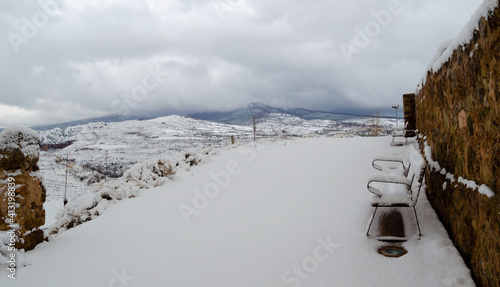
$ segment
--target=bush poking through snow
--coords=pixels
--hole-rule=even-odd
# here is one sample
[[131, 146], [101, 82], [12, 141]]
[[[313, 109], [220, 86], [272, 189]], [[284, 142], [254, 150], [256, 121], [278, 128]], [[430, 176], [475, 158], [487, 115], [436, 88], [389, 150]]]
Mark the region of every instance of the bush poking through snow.
[[190, 153], [186, 153], [185, 156], [185, 161], [189, 163], [190, 165], [191, 166], [198, 165], [198, 160], [195, 156]]
[[192, 166], [198, 164], [201, 160], [197, 153], [189, 152], [191, 153], [180, 154], [177, 159], [167, 158], [161, 158], [138, 163], [125, 172], [123, 176], [117, 180], [103, 184], [95, 193], [88, 193], [82, 195], [68, 203], [62, 212], [57, 216], [57, 220], [52, 226], [48, 228], [46, 235], [53, 234], [59, 234], [71, 228], [93, 219], [103, 214], [108, 207], [120, 200], [137, 196], [141, 189], [148, 189], [163, 185], [170, 180], [172, 180], [177, 170], [183, 169], [187, 170]]

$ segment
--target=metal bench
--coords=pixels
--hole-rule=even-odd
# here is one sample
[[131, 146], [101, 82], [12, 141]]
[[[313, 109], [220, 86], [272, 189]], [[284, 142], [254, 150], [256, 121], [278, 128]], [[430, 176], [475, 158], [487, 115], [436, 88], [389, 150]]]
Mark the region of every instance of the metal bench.
[[375, 209], [370, 221], [366, 234], [369, 236], [369, 232], [377, 211], [379, 207], [413, 207], [419, 234], [419, 239], [421, 236], [421, 232], [417, 214], [415, 207], [417, 203], [424, 179], [426, 163], [418, 151], [414, 147], [410, 154], [410, 163], [414, 163], [408, 168], [408, 172], [406, 176], [385, 171], [378, 172], [368, 178], [367, 188], [369, 192], [373, 194], [371, 204]]
[[402, 143], [398, 143], [394, 140], [397, 138], [404, 138], [405, 140], [405, 144], [408, 144], [408, 137], [412, 137], [415, 136], [416, 132], [415, 130], [408, 130], [407, 127], [407, 123], [408, 125], [407, 121], [404, 126], [400, 128], [399, 127], [395, 127], [393, 128], [392, 137], [391, 146], [402, 145]]
[[377, 170], [382, 171], [386, 171], [402, 175], [407, 176], [411, 165], [411, 163], [405, 164], [404, 158], [399, 155], [391, 155], [387, 156], [376, 156], [372, 162], [372, 167]]

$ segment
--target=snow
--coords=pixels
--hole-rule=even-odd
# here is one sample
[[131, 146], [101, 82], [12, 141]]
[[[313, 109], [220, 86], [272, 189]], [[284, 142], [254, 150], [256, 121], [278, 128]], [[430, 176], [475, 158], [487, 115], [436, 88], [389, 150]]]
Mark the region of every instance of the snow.
[[39, 156], [39, 150], [40, 138], [39, 134], [35, 131], [31, 129], [19, 126], [7, 128], [0, 133], [0, 150], [12, 151], [17, 149], [21, 150], [25, 157], [30, 158], [34, 158]]
[[490, 188], [484, 184], [482, 184], [479, 188], [478, 190], [480, 193], [485, 195], [489, 197], [490, 198], [494, 197], [495, 195], [495, 193], [493, 192], [491, 188]]
[[427, 162], [431, 168], [432, 171], [440, 172], [441, 171], [441, 167], [440, 164], [432, 159], [432, 149], [430, 145], [428, 144], [427, 140], [424, 140], [424, 152], [425, 158]]
[[[412, 186], [410, 181], [407, 177], [393, 174], [388, 172], [377, 172], [369, 177], [368, 179], [368, 183], [374, 182], [387, 183], [395, 183], [408, 186]], [[368, 186], [368, 190], [373, 193], [381, 197], [384, 195], [379, 189], [374, 187], [369, 184]]]
[[410, 145], [409, 148], [409, 160], [412, 165], [411, 166], [415, 173], [415, 174], [419, 175], [423, 168], [425, 168], [426, 162], [424, 158], [422, 156], [420, 152], [414, 145]]
[[430, 64], [428, 66], [427, 71], [432, 71], [434, 66], [440, 59], [447, 50], [453, 43], [455, 40], [456, 39], [451, 39], [443, 42], [438, 48], [435, 54], [431, 60]]
[[463, 185], [467, 186], [467, 188], [475, 190], [479, 188], [478, 187], [475, 181], [464, 179], [464, 178], [460, 176], [458, 179], [458, 182], [462, 183]]
[[[366, 138], [315, 138], [280, 141], [260, 141], [260, 145], [244, 144], [224, 148], [208, 157], [210, 159], [188, 169], [178, 168], [174, 177], [162, 186], [138, 190], [135, 198], [125, 198], [108, 207], [101, 216], [63, 232], [38, 246], [32, 251], [20, 254], [24, 266], [17, 268], [16, 280], [9, 279], [6, 274], [0, 273], [0, 286], [232, 286], [474, 286], [470, 273], [423, 193], [416, 206], [423, 234], [421, 241], [417, 239], [414, 217], [410, 209], [401, 209], [405, 222], [406, 232], [410, 239], [401, 244], [409, 253], [399, 258], [387, 258], [377, 253], [377, 249], [385, 244], [373, 238], [365, 237], [366, 225], [374, 209], [370, 205], [370, 194], [366, 189], [366, 180], [375, 170], [370, 165], [374, 154], [410, 153], [409, 146], [390, 147], [391, 137]], [[188, 225], [179, 206], [190, 206], [194, 212], [188, 215]], [[371, 232], [377, 231], [376, 219]]]
[[[92, 192], [78, 197], [74, 200], [70, 201], [61, 213], [56, 216], [56, 222], [48, 228], [48, 234], [60, 233], [70, 228], [96, 218], [104, 213], [108, 207], [123, 199], [136, 197], [141, 189], [149, 189], [163, 185], [173, 178], [178, 169], [182, 169], [189, 170], [191, 165], [196, 164], [202, 160], [199, 155], [193, 152], [189, 153], [185, 152], [174, 157], [153, 159], [135, 164], [118, 180], [104, 183], [96, 192]], [[209, 155], [209, 152], [204, 153]]]
[[[499, 4], [499, 0], [484, 0], [480, 7], [476, 11], [471, 17], [469, 21], [457, 36], [456, 38], [447, 41], [441, 44], [438, 49], [435, 55], [431, 61], [423, 78], [421, 82], [425, 83], [427, 72], [437, 72], [452, 56], [455, 50], [459, 49], [463, 45], [469, 44], [472, 39], [476, 30], [478, 32], [480, 19], [483, 18], [488, 19], [490, 12], [497, 8]], [[477, 44], [475, 48], [477, 49]]]
[[438, 71], [444, 63], [445, 63], [450, 59], [453, 54], [453, 52], [461, 46], [467, 44], [469, 44], [473, 37], [475, 31], [479, 30], [479, 25], [480, 19], [484, 17], [484, 18], [488, 19], [489, 13], [495, 9], [499, 4], [499, 0], [484, 0], [480, 7], [476, 11], [470, 20], [458, 35], [451, 43], [449, 43], [448, 47], [442, 54], [432, 65], [430, 71]]
[[[58, 200], [57, 205], [61, 208], [66, 189], [66, 197], [69, 201], [91, 189], [90, 185], [106, 180], [104, 174], [110, 177], [119, 177], [133, 165], [143, 160], [161, 157], [166, 158], [171, 157], [184, 150], [222, 147], [228, 145], [231, 136], [235, 136], [237, 144], [253, 141], [253, 127], [250, 120], [248, 125], [241, 126], [216, 123], [175, 115], [150, 120], [135, 120], [113, 123], [93, 123], [68, 127], [64, 131], [58, 128], [40, 131], [42, 144], [57, 145], [74, 142], [63, 149], [50, 149], [40, 153], [39, 165], [43, 176], [43, 182], [47, 190], [47, 200], [45, 204], [47, 208], [54, 205], [52, 201]], [[371, 134], [375, 122], [382, 126], [381, 134], [386, 133], [396, 124], [396, 119], [382, 118], [376, 119], [368, 117], [353, 118], [347, 121], [315, 120], [305, 120], [285, 114], [273, 114], [257, 118], [256, 133], [258, 138], [278, 138], [328, 135], [336, 137], [348, 137]], [[68, 174], [67, 188], [65, 189], [66, 157], [72, 164]], [[49, 224], [54, 220], [52, 216], [45, 221]]]
[[456, 181], [455, 179], [455, 175], [450, 173], [446, 173], [445, 177], [448, 181], [449, 179], [451, 183], [455, 182]]

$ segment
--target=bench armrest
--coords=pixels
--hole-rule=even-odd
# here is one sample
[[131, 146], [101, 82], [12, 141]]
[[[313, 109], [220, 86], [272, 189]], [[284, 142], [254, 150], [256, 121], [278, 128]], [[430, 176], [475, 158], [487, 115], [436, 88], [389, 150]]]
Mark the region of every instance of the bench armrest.
[[387, 172], [378, 172], [369, 177], [368, 180], [367, 187], [368, 191], [378, 196], [378, 197], [382, 197], [382, 195], [381, 191], [377, 188], [373, 186], [371, 186], [372, 183], [376, 183], [376, 182], [380, 183], [397, 184], [405, 185], [407, 189], [407, 190], [411, 190], [412, 183], [411, 182], [407, 177], [389, 173]]
[[402, 164], [403, 172], [406, 176], [408, 173], [409, 165], [407, 168], [405, 165], [403, 157], [399, 155], [387, 155], [385, 156], [377, 156], [372, 162], [372, 167], [380, 171], [384, 171], [382, 166], [376, 163], [379, 162], [393, 162]]

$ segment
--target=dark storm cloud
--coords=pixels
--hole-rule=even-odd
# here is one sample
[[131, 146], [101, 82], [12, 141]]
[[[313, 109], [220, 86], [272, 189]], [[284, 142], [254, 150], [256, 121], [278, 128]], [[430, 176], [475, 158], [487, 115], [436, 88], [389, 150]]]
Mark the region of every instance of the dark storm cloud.
[[403, 93], [413, 91], [439, 44], [457, 34], [482, 1], [478, 0], [443, 1], [379, 0], [249, 1], [245, 0], [195, 1], [162, 1], [158, 0], [124, 1], [23, 0], [19, 1], [3, 1], [0, 5], [0, 58], [1, 62], [0, 127], [14, 124], [35, 125], [117, 113], [143, 114], [231, 109], [257, 100], [280, 107], [298, 107], [340, 111], [386, 107], [399, 102]]

